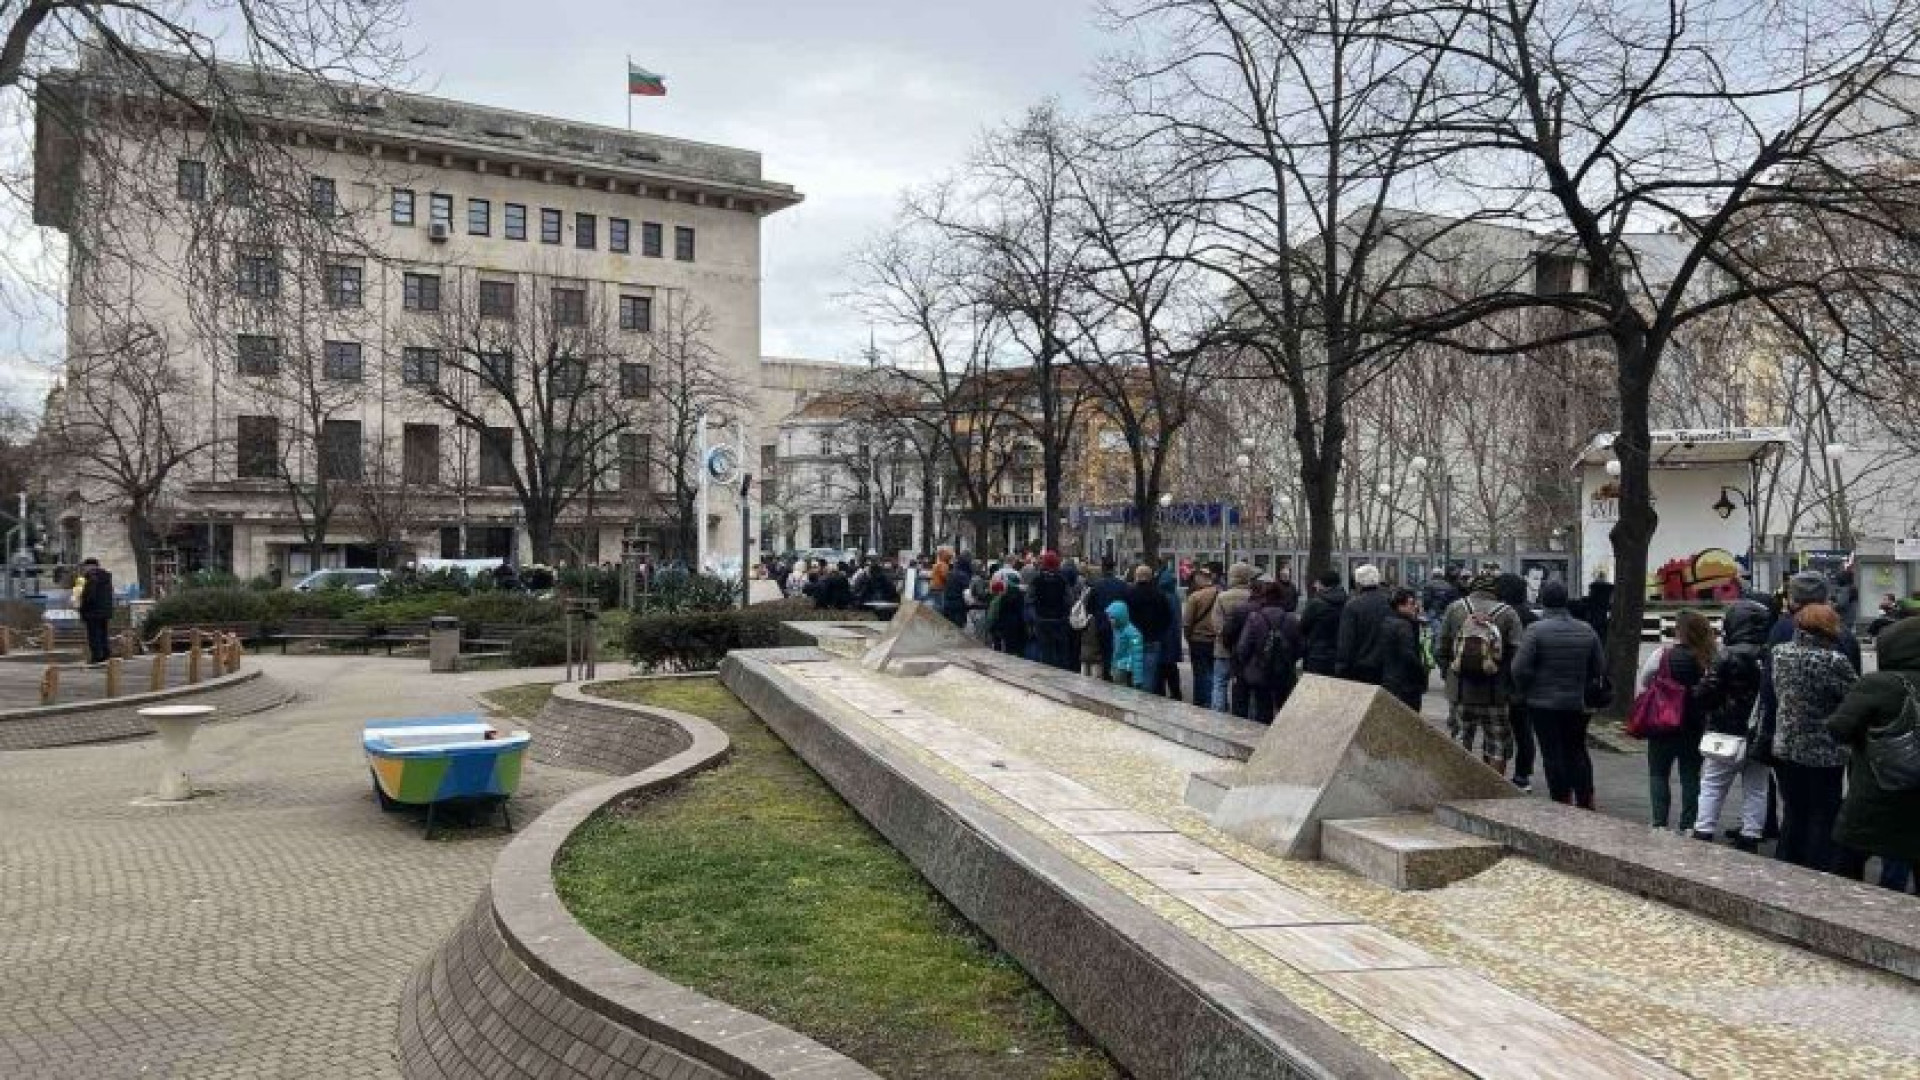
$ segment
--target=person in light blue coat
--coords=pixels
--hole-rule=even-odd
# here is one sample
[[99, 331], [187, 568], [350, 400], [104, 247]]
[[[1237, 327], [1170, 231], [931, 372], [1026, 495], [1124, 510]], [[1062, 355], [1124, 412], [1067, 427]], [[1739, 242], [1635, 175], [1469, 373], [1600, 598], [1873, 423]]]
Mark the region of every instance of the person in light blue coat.
[[1141, 632], [1131, 623], [1127, 605], [1124, 601], [1115, 601], [1108, 606], [1107, 614], [1113, 640], [1111, 674], [1116, 683], [1146, 690], [1148, 681], [1147, 657]]

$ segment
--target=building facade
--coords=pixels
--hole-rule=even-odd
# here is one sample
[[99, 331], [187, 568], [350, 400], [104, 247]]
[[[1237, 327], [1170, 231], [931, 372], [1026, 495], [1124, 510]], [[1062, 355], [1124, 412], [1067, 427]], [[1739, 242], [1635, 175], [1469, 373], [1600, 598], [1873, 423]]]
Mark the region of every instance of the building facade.
[[[760, 357], [761, 218], [800, 201], [793, 188], [764, 179], [756, 153], [419, 96], [256, 80], [240, 105], [263, 150], [244, 161], [203, 116], [126, 87], [122, 74], [81, 67], [43, 96], [36, 150], [36, 222], [69, 235], [68, 373], [51, 422], [82, 433], [110, 423], [99, 384], [124, 380], [131, 342], [151, 342], [168, 445], [190, 449], [150, 508], [157, 574], [206, 568], [291, 577], [316, 566], [393, 564], [413, 555], [591, 562], [618, 558], [626, 538], [659, 548], [674, 536], [663, 448], [672, 410], [709, 409], [724, 442], [749, 441], [727, 428], [757, 423], [751, 399], [676, 393], [676, 385], [754, 386]], [[93, 470], [56, 462], [48, 474], [58, 558], [92, 555], [132, 579], [126, 492]], [[713, 498], [701, 523], [716, 550], [731, 549], [741, 533], [736, 499]], [[331, 512], [323, 544], [314, 552], [315, 517]], [[305, 205], [290, 208], [275, 196], [292, 188]], [[138, 236], [126, 245], [91, 240]]]

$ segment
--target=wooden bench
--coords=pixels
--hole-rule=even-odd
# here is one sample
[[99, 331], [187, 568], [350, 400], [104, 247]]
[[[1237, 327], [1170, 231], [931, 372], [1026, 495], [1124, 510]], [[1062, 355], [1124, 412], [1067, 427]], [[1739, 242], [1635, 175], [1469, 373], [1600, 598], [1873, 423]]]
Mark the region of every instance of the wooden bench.
[[310, 641], [358, 646], [364, 654], [376, 638], [373, 628], [365, 622], [349, 620], [315, 619], [288, 619], [279, 626], [273, 636], [282, 646], [283, 656], [291, 643], [297, 641]]
[[391, 656], [396, 645], [405, 646], [426, 645], [429, 640], [427, 622], [390, 623], [372, 638], [373, 642], [384, 645], [388, 656]]
[[527, 625], [514, 623], [483, 623], [468, 624], [463, 630], [463, 651], [490, 653], [504, 653], [510, 648], [514, 639], [531, 627]]
[[260, 641], [267, 637], [265, 626], [259, 622], [197, 622], [191, 624], [173, 627], [175, 648], [184, 648], [188, 643], [190, 633], [195, 630], [214, 635], [232, 634], [244, 642]]

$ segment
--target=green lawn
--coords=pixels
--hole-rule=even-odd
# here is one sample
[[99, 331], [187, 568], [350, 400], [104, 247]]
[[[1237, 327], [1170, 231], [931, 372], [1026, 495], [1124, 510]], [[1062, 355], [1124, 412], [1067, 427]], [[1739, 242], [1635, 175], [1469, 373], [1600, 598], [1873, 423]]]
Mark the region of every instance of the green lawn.
[[[1020, 968], [965, 922], [900, 856], [715, 679], [619, 682], [597, 688], [606, 696], [661, 705], [706, 717], [727, 732], [735, 747], [728, 762], [653, 798], [586, 824], [563, 851], [556, 874], [562, 899], [587, 928], [618, 951], [670, 979], [806, 1033], [888, 1077], [1095, 1080], [1123, 1075]], [[492, 695], [500, 707], [527, 716], [546, 698], [546, 687], [520, 687]]]

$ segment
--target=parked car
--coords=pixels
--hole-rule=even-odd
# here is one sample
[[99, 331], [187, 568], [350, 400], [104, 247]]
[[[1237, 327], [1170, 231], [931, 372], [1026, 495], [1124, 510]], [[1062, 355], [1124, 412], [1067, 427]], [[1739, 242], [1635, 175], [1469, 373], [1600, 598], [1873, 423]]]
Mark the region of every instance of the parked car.
[[348, 588], [363, 596], [372, 596], [376, 594], [381, 583], [390, 576], [388, 571], [376, 569], [326, 569], [313, 572], [294, 584], [292, 588], [297, 591], [308, 592], [331, 588]]

